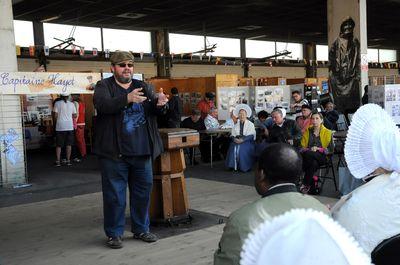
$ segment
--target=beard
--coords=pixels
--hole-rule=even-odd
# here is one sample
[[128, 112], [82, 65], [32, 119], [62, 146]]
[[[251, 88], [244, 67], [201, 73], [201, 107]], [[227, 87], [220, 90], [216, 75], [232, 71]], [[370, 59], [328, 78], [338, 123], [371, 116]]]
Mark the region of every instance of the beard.
[[129, 76], [130, 77], [126, 77], [122, 75], [117, 75], [119, 74], [114, 73], [114, 75], [118, 82], [123, 83], [121, 84], [126, 84], [131, 82], [132, 80], [133, 75], [132, 74], [129, 70], [129, 72], [128, 71], [124, 71], [123, 74], [128, 73], [129, 73]]

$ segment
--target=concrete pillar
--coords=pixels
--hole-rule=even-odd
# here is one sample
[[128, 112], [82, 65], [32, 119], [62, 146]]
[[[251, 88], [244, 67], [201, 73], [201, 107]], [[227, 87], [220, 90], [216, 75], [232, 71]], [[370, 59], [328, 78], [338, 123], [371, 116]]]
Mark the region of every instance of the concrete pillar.
[[[5, 147], [4, 143], [0, 143], [0, 164], [1, 166], [0, 185], [5, 185], [17, 183], [26, 183], [24, 140], [22, 129], [21, 104], [20, 97], [17, 95], [2, 95], [0, 92], [0, 136], [8, 133], [9, 129], [14, 129], [19, 137], [20, 138], [12, 143], [12, 144], [22, 156], [22, 160], [13, 165], [7, 159], [4, 152]], [[12, 1], [10, 0], [0, 0], [0, 59], [0, 72], [14, 72], [18, 71], [13, 24]]]
[[242, 60], [243, 64], [243, 75], [244, 77], [248, 77], [249, 75], [249, 67], [247, 61], [246, 55], [246, 51], [245, 38], [241, 38], [240, 41], [240, 56]]
[[368, 84], [368, 66], [367, 53], [366, 0], [327, 0], [328, 30], [329, 60], [329, 75], [330, 85], [337, 108], [344, 113], [350, 113], [355, 111], [360, 105], [363, 87]]
[[[316, 60], [316, 44], [311, 42], [304, 44], [304, 60], [305, 58], [307, 62], [306, 67], [306, 77], [309, 78], [313, 78], [317, 77], [317, 73]], [[310, 65], [310, 61], [312, 62]]]
[[158, 77], [162, 77], [169, 78], [170, 76], [170, 71], [171, 61], [169, 45], [169, 34], [168, 30], [164, 29], [165, 30], [159, 30], [155, 32], [155, 47], [157, 66], [157, 75]]

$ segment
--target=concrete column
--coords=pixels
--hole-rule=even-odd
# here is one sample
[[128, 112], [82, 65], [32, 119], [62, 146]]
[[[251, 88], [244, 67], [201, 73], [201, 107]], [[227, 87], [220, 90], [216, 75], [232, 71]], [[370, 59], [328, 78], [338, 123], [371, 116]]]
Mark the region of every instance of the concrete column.
[[330, 85], [337, 108], [346, 114], [353, 112], [359, 107], [364, 86], [368, 84], [367, 36], [366, 0], [327, 0], [328, 30], [329, 60], [329, 73]]
[[170, 76], [170, 71], [171, 61], [169, 45], [169, 34], [168, 30], [164, 29], [165, 30], [159, 30], [155, 32], [155, 47], [157, 66], [157, 75], [158, 77], [162, 77], [169, 78]]
[[[317, 77], [317, 68], [315, 63], [316, 59], [316, 44], [311, 42], [304, 44], [304, 52], [305, 56], [303, 57], [305, 58], [307, 62], [306, 67], [306, 77], [309, 78], [313, 78]], [[312, 62], [312, 64], [310, 64], [310, 59]]]
[[249, 67], [247, 63], [246, 52], [245, 38], [241, 38], [240, 41], [240, 56], [242, 60], [243, 64], [243, 75], [244, 77], [248, 77], [249, 75]]
[[[0, 135], [7, 134], [9, 129], [14, 129], [20, 138], [12, 143], [12, 144], [22, 156], [23, 160], [13, 165], [8, 161], [4, 153], [4, 144], [0, 142], [0, 164], [1, 166], [0, 185], [7, 185], [17, 183], [26, 183], [24, 140], [22, 129], [21, 106], [20, 96], [16, 95], [2, 95], [0, 92]], [[0, 59], [0, 72], [14, 72], [18, 71], [13, 24], [12, 1], [10, 0], [0, 0]]]
[[33, 21], [33, 26], [34, 42], [35, 46], [44, 46], [45, 44], [44, 34], [43, 23], [39, 21]]

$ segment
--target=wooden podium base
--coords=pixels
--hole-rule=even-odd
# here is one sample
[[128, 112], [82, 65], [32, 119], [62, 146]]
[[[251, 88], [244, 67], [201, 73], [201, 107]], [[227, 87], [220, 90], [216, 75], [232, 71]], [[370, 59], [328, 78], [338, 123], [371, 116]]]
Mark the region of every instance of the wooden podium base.
[[155, 162], [153, 169], [154, 173], [153, 182], [153, 189], [151, 197], [150, 218], [152, 222], [170, 222], [176, 220], [185, 220], [190, 219], [189, 214], [189, 205], [187, 196], [185, 179], [183, 171], [186, 167], [182, 148], [177, 150], [172, 150], [162, 153], [160, 157]]

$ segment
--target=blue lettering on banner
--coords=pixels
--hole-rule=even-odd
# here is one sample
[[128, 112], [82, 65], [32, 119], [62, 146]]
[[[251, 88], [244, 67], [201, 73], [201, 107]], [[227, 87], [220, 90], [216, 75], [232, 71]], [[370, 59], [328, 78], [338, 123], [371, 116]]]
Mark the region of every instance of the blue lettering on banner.
[[3, 86], [12, 85], [14, 89], [14, 93], [16, 93], [16, 87], [19, 85], [43, 85], [45, 81], [44, 79], [28, 78], [25, 75], [19, 78], [10, 78], [10, 74], [6, 72], [4, 72], [0, 74], [0, 86]]
[[55, 74], [53, 74], [49, 76], [49, 78], [55, 86], [62, 86], [62, 92], [66, 92], [68, 89], [68, 87], [74, 86], [74, 83], [75, 81], [73, 76], [71, 79], [61, 79], [59, 73]]

